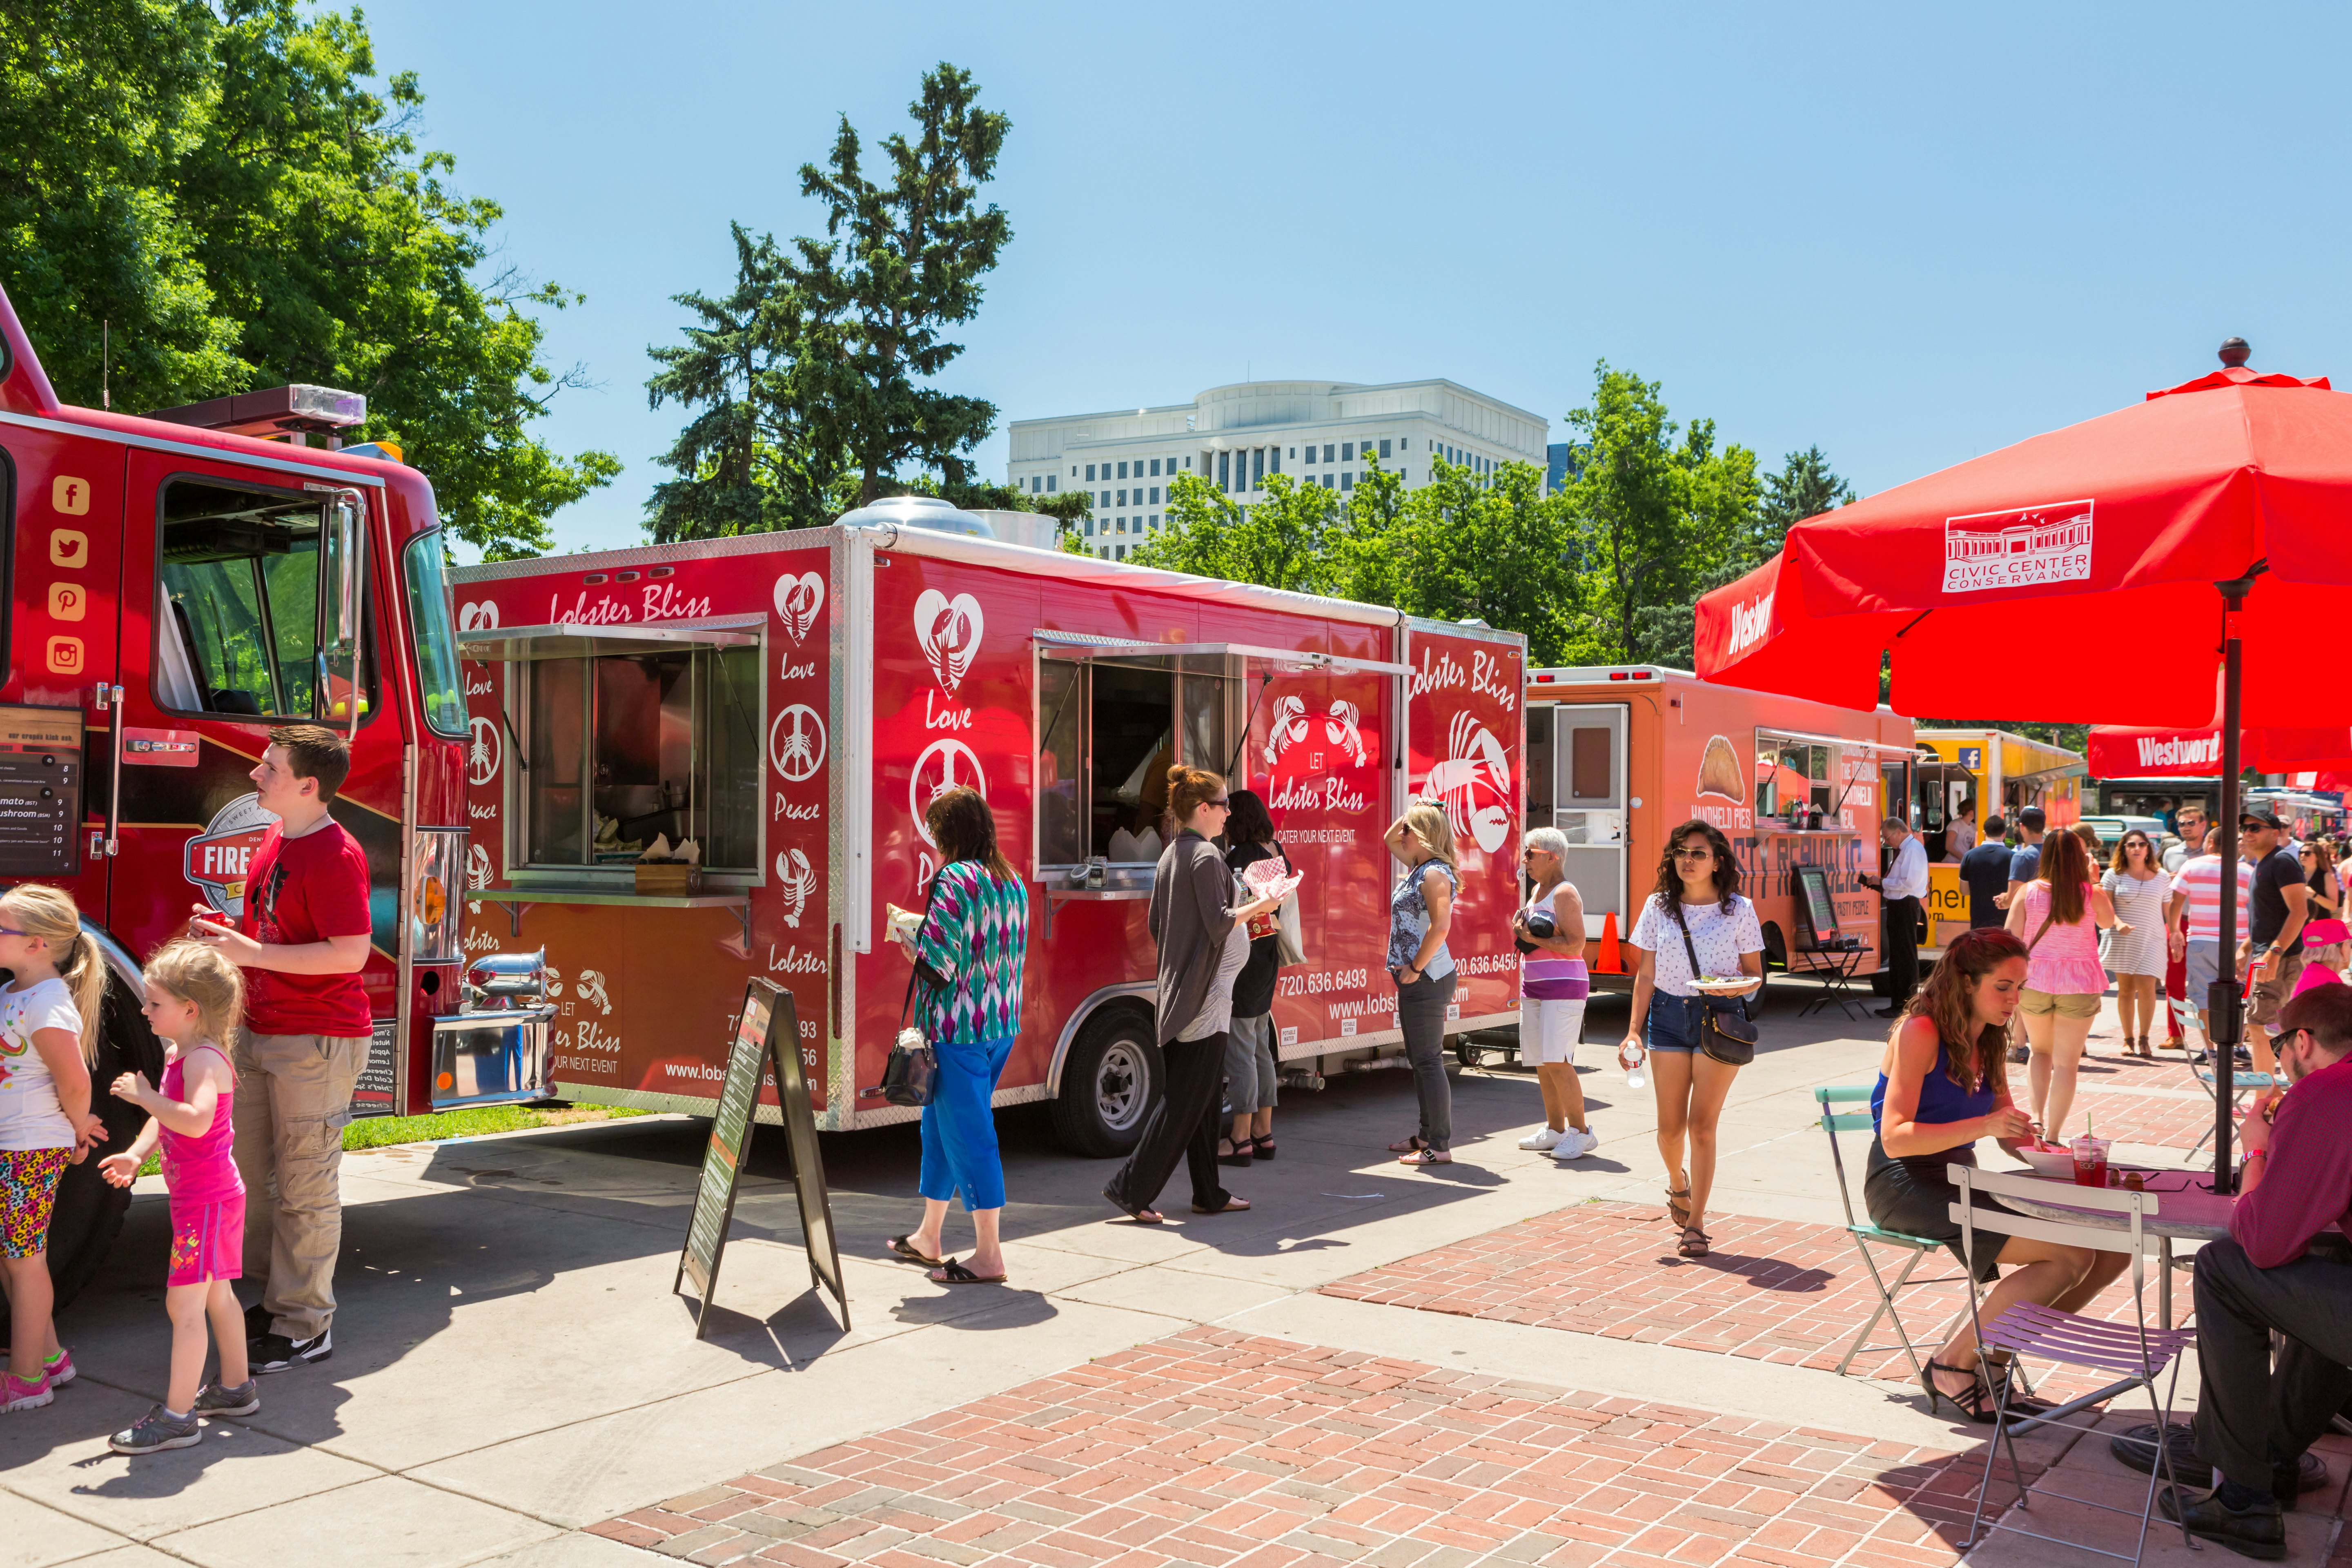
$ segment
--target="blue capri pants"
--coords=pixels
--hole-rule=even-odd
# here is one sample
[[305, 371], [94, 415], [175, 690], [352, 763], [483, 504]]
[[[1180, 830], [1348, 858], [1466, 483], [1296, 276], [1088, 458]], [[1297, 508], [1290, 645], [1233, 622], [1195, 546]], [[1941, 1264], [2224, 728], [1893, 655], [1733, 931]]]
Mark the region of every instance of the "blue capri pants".
[[1005, 1205], [1005, 1190], [991, 1099], [1014, 1041], [1009, 1037], [988, 1041], [934, 1041], [940, 1068], [931, 1102], [922, 1109], [919, 1124], [921, 1150], [919, 1187], [925, 1200], [946, 1202], [961, 1191], [967, 1212], [1001, 1208]]

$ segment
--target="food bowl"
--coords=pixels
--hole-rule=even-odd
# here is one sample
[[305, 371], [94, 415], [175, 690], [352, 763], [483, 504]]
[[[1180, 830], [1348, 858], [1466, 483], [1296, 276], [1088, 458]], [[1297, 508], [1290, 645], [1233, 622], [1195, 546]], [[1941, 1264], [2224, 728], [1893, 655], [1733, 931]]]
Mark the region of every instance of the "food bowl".
[[2015, 1150], [2017, 1157], [2026, 1162], [2041, 1175], [2051, 1178], [2072, 1180], [2074, 1169], [2074, 1154], [2070, 1148], [2025, 1146]]

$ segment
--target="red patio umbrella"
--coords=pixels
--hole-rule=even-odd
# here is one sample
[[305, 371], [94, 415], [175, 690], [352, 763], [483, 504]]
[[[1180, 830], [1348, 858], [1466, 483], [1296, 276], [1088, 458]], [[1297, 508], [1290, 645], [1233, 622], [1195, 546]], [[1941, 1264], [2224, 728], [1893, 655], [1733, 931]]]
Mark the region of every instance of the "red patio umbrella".
[[[2315, 628], [2336, 624], [2352, 572], [2352, 395], [2334, 394], [2326, 381], [2249, 372], [2241, 341], [2223, 347], [2224, 370], [2147, 396], [2142, 404], [2021, 442], [1795, 525], [1772, 562], [1699, 602], [1696, 632], [1698, 673], [1709, 680], [1867, 709], [1878, 702], [1882, 658], [1891, 673], [1890, 705], [1909, 716], [1997, 711], [2018, 720], [2197, 726], [2211, 722], [2216, 680], [2222, 689], [2221, 815], [2236, 820], [2242, 725], [2288, 728], [2352, 721], [2352, 689], [2305, 678]], [[2236, 857], [2224, 858], [2221, 980], [2215, 985], [2217, 1178], [2230, 1173], [2231, 1051], [2243, 1023], [2234, 973]]]
[[[2218, 719], [2198, 729], [2096, 724], [2090, 729], [2086, 751], [2088, 771], [2094, 778], [2124, 778], [2210, 776], [2220, 773], [2222, 763], [2222, 731]], [[2352, 727], [2338, 726], [2326, 729], [2252, 729], [2242, 731], [2241, 763], [2269, 774], [2352, 771]]]

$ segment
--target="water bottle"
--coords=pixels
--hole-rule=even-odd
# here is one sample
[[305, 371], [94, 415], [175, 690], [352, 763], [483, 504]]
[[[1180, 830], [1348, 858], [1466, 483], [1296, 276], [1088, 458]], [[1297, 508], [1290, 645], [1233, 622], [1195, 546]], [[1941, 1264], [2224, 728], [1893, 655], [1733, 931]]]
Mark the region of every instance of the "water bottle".
[[1637, 1046], [1631, 1063], [1627, 1068], [1626, 1083], [1629, 1089], [1639, 1090], [1646, 1087], [1646, 1078], [1643, 1068], [1646, 1054]]

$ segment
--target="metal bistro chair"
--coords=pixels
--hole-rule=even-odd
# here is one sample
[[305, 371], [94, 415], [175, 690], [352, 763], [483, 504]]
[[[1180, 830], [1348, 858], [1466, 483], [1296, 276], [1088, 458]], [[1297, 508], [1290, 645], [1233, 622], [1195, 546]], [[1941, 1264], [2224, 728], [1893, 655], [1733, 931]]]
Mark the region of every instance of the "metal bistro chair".
[[[1903, 1350], [1910, 1360], [1915, 1378], [1924, 1374], [1916, 1347], [1899, 1317], [1895, 1298], [1906, 1289], [1958, 1281], [1960, 1276], [1941, 1276], [1914, 1280], [1913, 1273], [1929, 1255], [1942, 1249], [1942, 1242], [1885, 1229], [1854, 1213], [1837, 1134], [1845, 1131], [1874, 1131], [1874, 1118], [1867, 1109], [1875, 1085], [1818, 1087], [1812, 1092], [1822, 1110], [1820, 1123], [1828, 1135], [1847, 1230], [1878, 1292], [1881, 1303], [1854, 1338], [1835, 1371], [1843, 1375], [1856, 1357], [1866, 1351]], [[1874, 1243], [1910, 1254], [1899, 1273], [1889, 1285], [1870, 1248]], [[1883, 1316], [1893, 1322], [1898, 1343], [1873, 1345], [1866, 1342]], [[1937, 1332], [1939, 1340], [1958, 1316], [1957, 1310]], [[1838, 1111], [1835, 1106], [1858, 1104], [1865, 1108], [1859, 1111]]]
[[[2232, 1071], [2232, 1121], [2241, 1120], [2246, 1094], [2273, 1089], [2283, 1090], [2290, 1085], [2284, 1076], [2260, 1072], [2250, 1068]], [[2191, 1071], [2210, 1096], [2218, 1088], [2218, 1076], [2210, 1063], [2200, 1064], [2191, 1062]], [[2189, 1152], [2192, 1158], [2210, 1142], [2216, 1131], [2209, 1119], [2199, 1139]]]
[[[2159, 1479], [2178, 1487], [2169, 1444], [2158, 1445], [2159, 1461], [2152, 1466], [2134, 1553], [2126, 1554], [2056, 1538], [2000, 1519], [1984, 1520], [1997, 1453], [2007, 1445], [2021, 1512], [2029, 1512], [2033, 1493], [2127, 1515], [2131, 1510], [2026, 1482], [2014, 1448], [2014, 1434], [2045, 1425], [2095, 1433], [2099, 1417], [2095, 1406], [2133, 1388], [2147, 1389], [2158, 1432], [2168, 1431], [2179, 1354], [2196, 1339], [2193, 1329], [2149, 1329], [2145, 1300], [2146, 1262], [2160, 1240], [2142, 1226], [2158, 1213], [2158, 1194], [2123, 1190], [2053, 1188], [2053, 1184], [2035, 1177], [1988, 1173], [1971, 1165], [1950, 1164], [1947, 1169], [1961, 1197], [1948, 1213], [1962, 1228], [1963, 1247], [1971, 1261], [1969, 1309], [1980, 1348], [2122, 1374], [2115, 1382], [2053, 1408], [2044, 1415], [2008, 1421], [2010, 1392], [2021, 1381], [2014, 1375], [1999, 1378], [1996, 1417], [1970, 1530], [1960, 1549], [1964, 1554], [1997, 1529], [2139, 1564]], [[2003, 1235], [2095, 1250], [2129, 1250], [2136, 1322], [2117, 1323], [2025, 1302], [2016, 1303], [1988, 1326], [1979, 1318], [1980, 1289], [1974, 1280], [1974, 1195], [2030, 1198], [2123, 1215], [2125, 1230], [2040, 1219], [2011, 1212], [2000, 1215]], [[2155, 1384], [2170, 1372], [2160, 1401]], [[2182, 1524], [2184, 1544], [2198, 1548]], [[2068, 1418], [2090, 1410], [2087, 1423]]]

